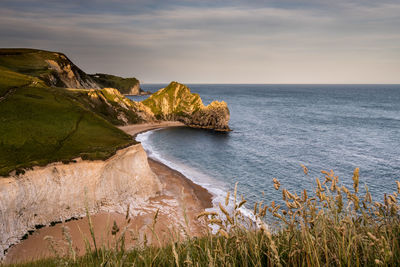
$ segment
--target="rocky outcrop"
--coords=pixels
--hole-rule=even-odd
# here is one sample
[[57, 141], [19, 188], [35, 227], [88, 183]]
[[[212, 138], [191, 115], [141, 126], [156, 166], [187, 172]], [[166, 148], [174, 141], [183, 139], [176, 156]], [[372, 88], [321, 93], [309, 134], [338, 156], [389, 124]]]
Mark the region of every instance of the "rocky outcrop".
[[140, 86], [140, 83], [138, 83], [136, 84], [129, 88], [129, 89], [126, 94], [131, 95], [141, 95], [143, 92]]
[[54, 86], [70, 88], [87, 89], [100, 89], [99, 85], [91, 78], [87, 75], [69, 60], [66, 56], [62, 54], [54, 53], [55, 59], [45, 59], [45, 61], [48, 65], [49, 69], [52, 70], [49, 74], [45, 74], [40, 77], [46, 81], [50, 86]]
[[146, 106], [150, 109], [156, 119], [174, 121], [180, 121], [191, 127], [211, 129], [218, 131], [230, 131], [229, 124], [230, 114], [226, 103], [215, 101], [207, 106], [204, 105], [199, 95], [195, 93], [191, 93], [189, 88], [182, 84], [175, 82], [171, 82], [168, 86], [151, 95], [150, 97], [142, 102]]
[[106, 88], [99, 90], [73, 90], [79, 94], [77, 99], [97, 114], [99, 114], [115, 125], [121, 125], [134, 124], [158, 121], [179, 121], [191, 127], [209, 129], [220, 131], [230, 131], [229, 124], [230, 115], [229, 110], [225, 102], [214, 101], [207, 106], [204, 105], [199, 95], [195, 93], [191, 93], [189, 88], [181, 83], [173, 82], [166, 87], [153, 94], [147, 99], [141, 102], [132, 101], [120, 93], [119, 90], [112, 88]]
[[209, 106], [204, 107], [193, 113], [190, 120], [189, 125], [190, 127], [210, 129], [215, 129], [221, 131], [230, 131], [228, 124], [229, 123], [230, 115], [226, 102], [222, 101], [221, 102], [217, 101], [214, 101], [208, 105]]
[[133, 77], [129, 78], [124, 78], [114, 75], [98, 73], [96, 74], [87, 74], [74, 64], [67, 56], [62, 53], [35, 49], [0, 49], [0, 66], [7, 68], [21, 74], [32, 76], [40, 79], [45, 82], [47, 86], [67, 88], [85, 89], [117, 88], [122, 94], [141, 95], [150, 93], [141, 90], [139, 80]]
[[98, 90], [71, 90], [79, 95], [76, 98], [86, 107], [90, 109], [115, 125], [121, 125], [134, 124], [148, 122], [152, 122], [156, 120], [153, 114], [149, 108], [140, 102], [133, 101], [125, 97], [115, 88], [106, 88]]
[[125, 94], [128, 95], [149, 95], [152, 93], [149, 91], [145, 91], [140, 87], [140, 83], [138, 83], [136, 84], [130, 88], [129, 89]]
[[118, 151], [117, 154], [105, 161], [85, 161], [79, 160], [75, 163], [66, 164], [54, 163], [44, 167], [35, 167], [34, 170], [29, 170], [23, 175], [0, 179], [0, 257], [9, 246], [16, 243], [30, 230], [34, 230], [36, 225], [48, 225], [52, 222], [65, 220], [70, 218], [85, 215], [86, 207], [92, 212], [107, 211], [125, 213], [128, 205], [134, 208], [139, 207], [151, 197], [156, 196], [162, 190], [160, 181], [149, 167], [146, 154], [141, 145], [138, 144]]
[[140, 86], [140, 84], [139, 80], [133, 77], [129, 78], [124, 78], [117, 76], [108, 74], [96, 73], [97, 74], [89, 75], [100, 87], [105, 88], [115, 88], [123, 94], [130, 95], [143, 95], [150, 94], [150, 92], [143, 91]]

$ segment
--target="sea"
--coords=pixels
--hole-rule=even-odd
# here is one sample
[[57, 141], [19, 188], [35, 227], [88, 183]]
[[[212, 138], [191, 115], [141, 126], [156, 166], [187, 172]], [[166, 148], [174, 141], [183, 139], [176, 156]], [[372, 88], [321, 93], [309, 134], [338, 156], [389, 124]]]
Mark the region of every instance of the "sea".
[[[384, 193], [392, 193], [397, 190], [395, 181], [400, 179], [400, 85], [308, 85], [204, 84], [188, 84], [191, 91], [200, 94], [204, 104], [208, 104], [214, 100], [222, 100], [227, 102], [230, 112], [230, 127], [233, 131], [225, 133], [181, 127], [161, 129], [140, 134], [137, 138], [151, 157], [179, 171], [190, 179], [208, 189], [214, 195], [214, 205], [225, 200], [226, 191], [233, 191], [236, 181], [238, 185], [238, 194], [243, 196], [248, 202], [246, 207], [251, 208], [254, 203], [261, 201], [267, 204], [283, 199], [281, 193], [273, 188], [273, 178], [277, 178], [282, 187], [300, 195], [303, 189], [312, 192], [316, 185], [316, 178], [323, 180], [321, 170], [334, 171], [341, 183], [349, 188], [353, 186], [352, 176], [355, 168], [360, 168], [360, 195], [367, 184], [374, 201], [382, 201]], [[143, 84], [142, 89], [154, 92], [167, 84]], [[302, 163], [310, 170], [307, 175], [303, 172]], [[148, 96], [132, 97], [139, 102]]]

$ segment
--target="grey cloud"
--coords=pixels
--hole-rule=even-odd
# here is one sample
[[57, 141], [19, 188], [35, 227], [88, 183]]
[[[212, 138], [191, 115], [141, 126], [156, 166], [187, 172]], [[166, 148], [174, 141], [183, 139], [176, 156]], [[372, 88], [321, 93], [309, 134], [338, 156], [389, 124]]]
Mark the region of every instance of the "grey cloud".
[[108, 72], [127, 76], [135, 75], [146, 82], [167, 82], [174, 79], [189, 82], [269, 82], [274, 83], [285, 82], [400, 82], [398, 76], [400, 56], [400, 4], [393, 1], [306, 1], [253, 1], [249, 2], [237, 1], [213, 1], [212, 7], [206, 4], [212, 1], [166, 1], [159, 5], [160, 1], [87, 1], [85, 5], [78, 1], [70, 1], [57, 9], [60, 1], [39, 1], [43, 4], [35, 9], [18, 8], [18, 4], [28, 6], [38, 1], [13, 1], [13, 5], [2, 2], [4, 8], [0, 9], [0, 46], [29, 46], [65, 52], [88, 72]]

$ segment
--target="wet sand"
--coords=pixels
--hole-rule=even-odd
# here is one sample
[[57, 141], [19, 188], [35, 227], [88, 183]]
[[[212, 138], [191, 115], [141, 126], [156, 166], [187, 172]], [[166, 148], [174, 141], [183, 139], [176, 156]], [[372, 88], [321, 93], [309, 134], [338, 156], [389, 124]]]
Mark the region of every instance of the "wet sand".
[[[160, 195], [149, 199], [148, 203], [139, 209], [130, 210], [130, 215], [114, 213], [98, 213], [91, 216], [97, 247], [104, 245], [111, 248], [115, 247], [115, 242], [125, 231], [125, 244], [128, 249], [133, 247], [147, 244], [160, 245], [167, 242], [176, 241], [186, 235], [191, 236], [200, 236], [208, 230], [205, 223], [196, 218], [199, 213], [212, 206], [212, 196], [207, 190], [193, 182], [180, 173], [157, 161], [148, 158], [149, 164], [154, 173], [158, 176], [164, 188]], [[88, 217], [78, 219], [43, 228], [36, 231], [25, 240], [9, 249], [4, 263], [25, 262], [34, 259], [53, 257], [57, 255], [68, 255], [69, 247], [67, 239], [69, 235], [72, 242], [72, 246], [78, 255], [85, 255], [85, 238], [93, 246], [93, 242], [90, 234]], [[141, 132], [153, 129], [166, 127], [183, 126], [181, 123], [171, 122], [157, 124], [144, 124], [119, 127], [133, 136]], [[115, 221], [120, 231], [113, 237], [112, 228]], [[158, 218], [154, 221], [156, 213]], [[56, 248], [51, 250], [51, 245]]]

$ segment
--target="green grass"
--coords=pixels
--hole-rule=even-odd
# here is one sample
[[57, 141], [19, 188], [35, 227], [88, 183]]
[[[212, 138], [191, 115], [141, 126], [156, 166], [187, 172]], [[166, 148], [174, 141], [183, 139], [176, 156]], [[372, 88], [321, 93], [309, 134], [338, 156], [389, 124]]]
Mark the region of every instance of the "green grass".
[[[87, 79], [87, 74], [85, 73], [72, 63], [64, 54], [56, 52], [33, 49], [8, 49], [2, 48], [0, 51], [0, 67], [6, 68], [12, 71], [34, 77], [40, 78], [49, 85], [50, 83], [49, 77], [52, 75], [57, 77], [56, 71], [51, 69], [46, 61], [47, 60], [53, 60], [57, 62], [60, 66], [70, 64], [74, 70], [74, 71], [78, 72], [82, 79]], [[58, 80], [56, 86], [63, 87], [65, 86], [62, 81]]]
[[[135, 104], [130, 100], [126, 98], [122, 95], [109, 95], [105, 89], [97, 90], [93, 93], [97, 94], [98, 98], [94, 99], [88, 95], [88, 90], [69, 90], [69, 94], [76, 99], [86, 107], [92, 111], [105, 119], [115, 125], [124, 125], [123, 121], [118, 118], [118, 114], [123, 113], [129, 124], [136, 124], [144, 121], [140, 117], [136, 112], [135, 108]], [[131, 105], [129, 109], [125, 109], [121, 104], [125, 101], [129, 102]], [[103, 96], [107, 101], [106, 103], [102, 98]]]
[[[71, 241], [65, 240], [70, 245], [68, 252], [55, 258], [13, 266], [398, 266], [400, 262], [400, 205], [398, 204], [400, 192], [400, 182], [396, 181], [393, 194], [385, 194], [382, 202], [373, 199], [366, 186], [363, 196], [358, 191], [359, 183], [358, 168], [353, 175], [353, 190], [342, 185], [334, 172], [321, 171], [323, 177], [321, 181], [317, 178], [315, 191], [311, 192], [304, 190], [301, 195], [287, 191], [275, 178], [273, 185], [275, 189], [281, 191], [283, 205], [271, 200], [271, 204], [256, 203], [253, 213], [257, 219], [262, 220], [268, 213], [278, 220], [269, 227], [262, 225], [257, 228], [241, 214], [240, 207], [247, 201], [237, 196], [236, 187], [232, 198], [228, 193], [225, 202], [220, 204], [221, 213], [205, 212], [197, 216], [221, 227], [217, 234], [210, 233], [200, 238], [191, 237], [184, 227], [171, 232], [171, 242], [164, 246], [149, 246], [144, 243], [131, 250], [126, 250], [124, 243], [127, 236], [124, 228], [115, 234], [116, 245], [97, 244], [96, 248], [86, 240], [87, 246], [86, 255], [77, 258]], [[226, 208], [231, 203], [235, 208], [229, 213]], [[183, 238], [176, 235], [177, 231], [184, 232]], [[155, 215], [153, 226], [157, 224]], [[309, 171], [304, 167], [306, 175]], [[158, 239], [155, 233], [153, 238]]]
[[12, 170], [30, 167], [36, 165], [44, 165], [56, 161], [67, 161], [80, 156], [86, 159], [104, 159], [114, 154], [118, 149], [134, 143], [131, 137], [112, 125], [112, 124], [86, 108], [80, 101], [66, 90], [61, 88], [50, 88], [39, 82], [34, 84], [30, 83], [34, 78], [9, 71], [4, 69], [0, 69], [0, 92], [4, 92], [17, 85], [15, 92], [0, 103], [0, 176], [8, 175]]
[[15, 87], [24, 86], [22, 85], [30, 84], [33, 80], [33, 78], [22, 74], [16, 73], [12, 71], [0, 66], [0, 97], [4, 96], [9, 90], [10, 88]]
[[51, 70], [48, 69], [48, 64], [44, 61], [47, 59], [57, 60], [58, 58], [55, 53], [46, 51], [31, 49], [0, 49], [0, 66], [4, 67], [15, 72], [32, 76], [37, 77], [42, 75], [51, 73]]
[[[141, 102], [150, 108], [156, 117], [160, 118], [164, 115], [169, 115], [163, 113], [161, 109], [162, 103], [167, 102], [170, 108], [169, 114], [180, 116], [185, 116], [190, 115], [201, 108], [202, 104], [202, 101], [200, 97], [197, 93], [191, 93], [189, 88], [182, 84], [175, 82], [171, 82], [168, 86], [161, 90], [153, 94], [148, 98]], [[180, 101], [178, 105], [176, 105], [176, 101]], [[179, 91], [176, 87], [180, 86]]]
[[115, 88], [119, 90], [122, 94], [129, 94], [131, 88], [139, 83], [139, 81], [135, 78], [124, 78], [117, 76], [107, 74], [103, 74], [99, 73], [98, 74], [90, 75], [89, 76], [97, 83], [104, 88]]

